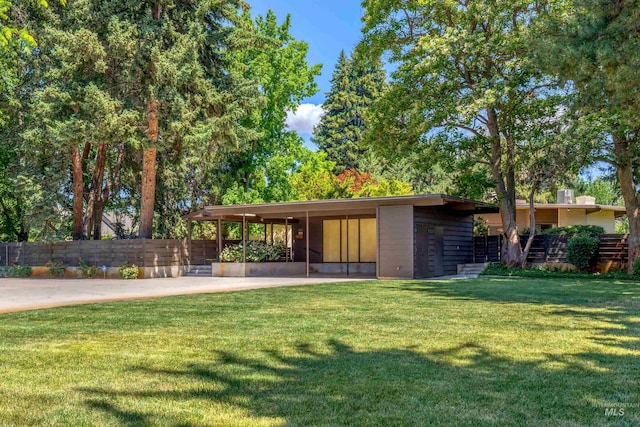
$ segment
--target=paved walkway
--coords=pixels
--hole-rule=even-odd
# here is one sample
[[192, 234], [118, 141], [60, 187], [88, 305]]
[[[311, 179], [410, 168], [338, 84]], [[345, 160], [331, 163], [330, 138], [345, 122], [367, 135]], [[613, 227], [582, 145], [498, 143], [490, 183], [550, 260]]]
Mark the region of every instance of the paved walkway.
[[177, 278], [133, 280], [73, 279], [0, 279], [0, 313], [20, 311], [61, 306], [100, 302], [203, 293], [213, 293], [265, 288], [367, 280], [362, 278], [313, 277], [265, 278], [222, 278], [200, 277], [183, 277]]

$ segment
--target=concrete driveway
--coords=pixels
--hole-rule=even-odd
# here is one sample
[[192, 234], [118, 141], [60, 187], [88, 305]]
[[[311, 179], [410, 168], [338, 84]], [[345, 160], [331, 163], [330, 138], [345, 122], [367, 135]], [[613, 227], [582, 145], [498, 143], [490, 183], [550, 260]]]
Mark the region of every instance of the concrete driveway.
[[368, 280], [361, 278], [311, 277], [267, 278], [222, 278], [200, 277], [183, 277], [177, 278], [133, 280], [73, 279], [0, 279], [0, 313], [20, 311], [61, 306], [100, 302], [191, 294], [224, 292], [264, 288]]

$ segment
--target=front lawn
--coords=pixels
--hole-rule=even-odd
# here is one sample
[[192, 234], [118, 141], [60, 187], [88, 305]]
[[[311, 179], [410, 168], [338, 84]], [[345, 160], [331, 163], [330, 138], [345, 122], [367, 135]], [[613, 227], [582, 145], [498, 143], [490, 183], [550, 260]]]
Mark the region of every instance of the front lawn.
[[[600, 425], [605, 424], [640, 425], [640, 284], [629, 282], [500, 278], [463, 281], [384, 281], [295, 287], [78, 306], [0, 315], [0, 425], [158, 425], [179, 426], [238, 425], [494, 425]], [[621, 417], [619, 408], [605, 412], [611, 405], [626, 406]]]

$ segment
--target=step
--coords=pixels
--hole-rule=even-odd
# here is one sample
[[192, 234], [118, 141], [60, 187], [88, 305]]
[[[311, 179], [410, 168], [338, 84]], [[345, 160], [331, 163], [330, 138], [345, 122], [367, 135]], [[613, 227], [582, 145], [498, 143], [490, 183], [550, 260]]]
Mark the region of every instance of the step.
[[457, 270], [459, 275], [476, 275], [484, 271], [488, 265], [488, 263], [474, 263], [470, 264], [459, 264]]
[[186, 276], [190, 276], [195, 277], [195, 276], [202, 277], [211, 277], [212, 275], [212, 266], [210, 265], [196, 265], [194, 266], [190, 266]]

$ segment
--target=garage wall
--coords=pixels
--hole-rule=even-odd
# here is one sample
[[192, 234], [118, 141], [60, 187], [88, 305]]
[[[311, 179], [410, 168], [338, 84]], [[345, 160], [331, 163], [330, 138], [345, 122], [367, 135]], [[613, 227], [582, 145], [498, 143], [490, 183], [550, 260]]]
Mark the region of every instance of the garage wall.
[[440, 207], [416, 207], [414, 212], [416, 236], [415, 261], [415, 278], [432, 277], [442, 275], [457, 275], [457, 264], [473, 263], [473, 215], [465, 212], [455, 211]]
[[414, 254], [413, 205], [403, 205], [401, 206], [383, 206], [378, 208], [378, 220], [377, 224], [378, 232], [378, 278], [414, 278]]

